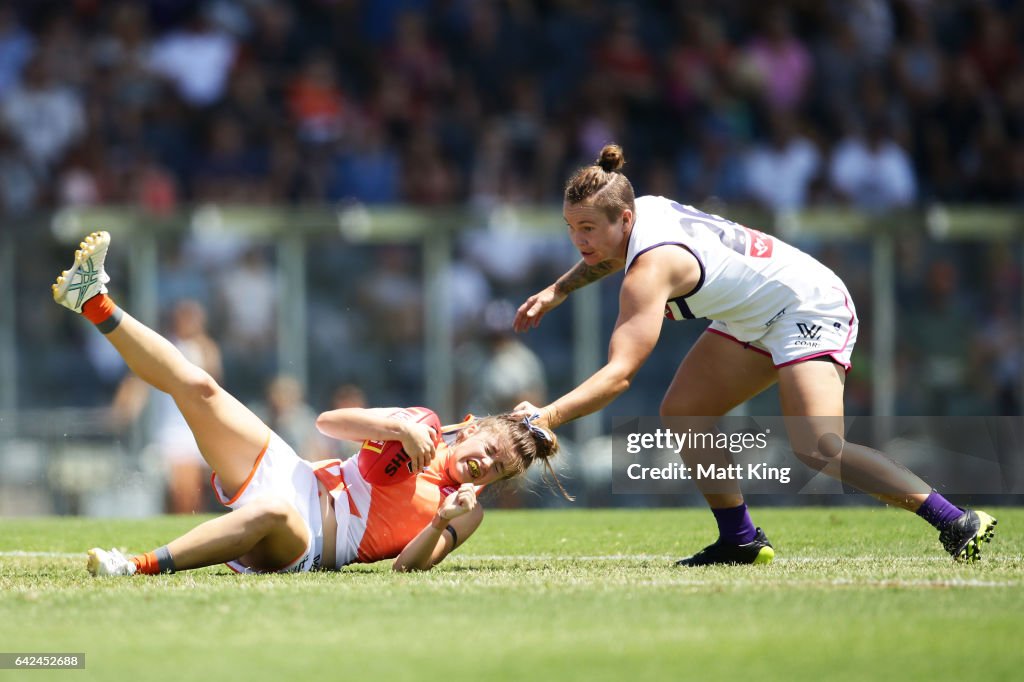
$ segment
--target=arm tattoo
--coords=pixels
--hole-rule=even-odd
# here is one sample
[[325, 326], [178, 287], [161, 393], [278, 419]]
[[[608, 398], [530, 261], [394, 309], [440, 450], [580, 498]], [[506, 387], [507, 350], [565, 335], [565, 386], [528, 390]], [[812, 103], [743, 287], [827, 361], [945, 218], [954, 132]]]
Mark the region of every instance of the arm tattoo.
[[576, 290], [621, 269], [623, 265], [617, 265], [610, 261], [603, 261], [591, 267], [581, 260], [568, 272], [557, 280], [555, 284], [556, 291], [563, 295], [567, 295]]

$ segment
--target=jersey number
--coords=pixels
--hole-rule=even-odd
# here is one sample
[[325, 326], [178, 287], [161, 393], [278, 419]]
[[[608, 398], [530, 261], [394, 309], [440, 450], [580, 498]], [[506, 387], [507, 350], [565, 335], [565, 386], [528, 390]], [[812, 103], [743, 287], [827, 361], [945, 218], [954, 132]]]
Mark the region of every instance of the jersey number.
[[706, 213], [692, 207], [673, 202], [672, 207], [682, 215], [680, 225], [689, 236], [697, 237], [698, 230], [707, 229], [714, 233], [724, 246], [742, 255], [760, 258], [769, 258], [773, 251], [773, 239], [767, 235], [716, 215]]

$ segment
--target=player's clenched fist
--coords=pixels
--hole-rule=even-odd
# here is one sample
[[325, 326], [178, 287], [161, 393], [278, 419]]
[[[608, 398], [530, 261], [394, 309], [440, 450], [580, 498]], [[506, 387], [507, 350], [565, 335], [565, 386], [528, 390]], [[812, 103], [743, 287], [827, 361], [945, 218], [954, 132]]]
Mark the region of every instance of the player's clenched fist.
[[476, 489], [473, 483], [463, 483], [458, 490], [448, 495], [438, 510], [438, 516], [446, 520], [450, 520], [469, 512], [473, 510], [477, 504]]
[[410, 458], [413, 472], [418, 472], [426, 468], [431, 462], [436, 454], [437, 442], [437, 432], [426, 424], [415, 422], [404, 422], [403, 427], [403, 433], [400, 440], [406, 453]]

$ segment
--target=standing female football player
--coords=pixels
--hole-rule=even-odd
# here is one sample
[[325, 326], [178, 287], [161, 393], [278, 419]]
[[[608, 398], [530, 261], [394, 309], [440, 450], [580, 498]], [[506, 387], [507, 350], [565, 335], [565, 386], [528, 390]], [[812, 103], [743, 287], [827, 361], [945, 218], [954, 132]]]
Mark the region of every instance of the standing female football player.
[[[831, 270], [801, 251], [773, 237], [663, 197], [645, 196], [635, 199], [632, 184], [620, 170], [625, 161], [619, 145], [605, 146], [596, 164], [579, 169], [566, 184], [563, 209], [570, 237], [583, 259], [555, 283], [531, 297], [518, 309], [514, 325], [518, 332], [534, 327], [574, 290], [624, 268], [618, 317], [610, 342], [608, 363], [575, 389], [541, 409], [523, 403], [517, 410], [539, 413], [538, 424], [551, 428], [602, 409], [628, 388], [633, 377], [657, 344], [663, 319], [708, 318], [712, 323], [683, 359], [661, 405], [662, 416], [717, 418], [777, 382], [791, 445], [799, 459], [892, 505], [916, 512], [938, 529], [943, 546], [956, 559], [975, 560], [979, 555], [979, 542], [990, 540], [996, 521], [986, 513], [957, 509], [913, 473], [876, 451], [844, 441], [843, 391], [859, 323], [846, 286]], [[768, 563], [775, 553], [764, 533], [753, 525], [737, 483], [713, 488], [706, 483], [700, 487], [719, 525], [719, 538], [715, 543], [677, 563], [685, 565]], [[701, 454], [683, 453], [689, 464]]]
[[169, 341], [119, 309], [107, 295], [104, 261], [111, 237], [105, 232], [94, 232], [81, 244], [72, 267], [59, 277], [53, 287], [54, 300], [93, 321], [139, 378], [171, 396], [183, 415], [205, 460], [213, 470], [213, 488], [222, 502], [234, 511], [203, 524], [156, 550], [130, 558], [115, 550], [90, 549], [87, 569], [94, 575], [123, 575], [171, 572], [224, 563], [238, 572], [298, 572], [316, 569], [338, 569], [349, 563], [395, 558], [394, 570], [428, 570], [474, 533], [484, 514], [475, 496], [480, 487], [521, 473], [537, 459], [548, 461], [559, 449], [553, 434], [529, 420], [503, 415], [468, 421], [445, 430], [446, 440], [435, 445], [435, 432], [424, 423], [395, 418], [395, 410], [350, 408], [322, 413], [316, 424], [328, 436], [348, 440], [400, 440], [417, 474], [391, 486], [371, 486], [360, 473], [357, 458], [311, 463], [303, 460], [252, 412], [219, 386], [208, 373], [191, 363]]

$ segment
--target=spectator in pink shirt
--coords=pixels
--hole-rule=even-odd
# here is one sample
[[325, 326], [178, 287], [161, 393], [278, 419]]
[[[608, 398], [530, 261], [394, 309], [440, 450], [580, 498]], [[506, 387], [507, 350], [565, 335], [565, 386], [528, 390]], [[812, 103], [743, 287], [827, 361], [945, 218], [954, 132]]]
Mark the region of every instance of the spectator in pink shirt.
[[748, 64], [763, 99], [770, 109], [792, 111], [800, 104], [804, 97], [811, 79], [813, 68], [811, 56], [807, 48], [792, 32], [789, 16], [782, 10], [769, 12], [764, 21], [764, 29], [749, 45], [746, 52]]

